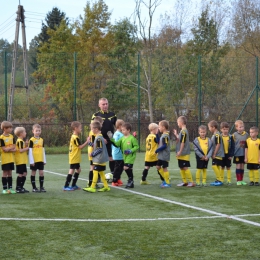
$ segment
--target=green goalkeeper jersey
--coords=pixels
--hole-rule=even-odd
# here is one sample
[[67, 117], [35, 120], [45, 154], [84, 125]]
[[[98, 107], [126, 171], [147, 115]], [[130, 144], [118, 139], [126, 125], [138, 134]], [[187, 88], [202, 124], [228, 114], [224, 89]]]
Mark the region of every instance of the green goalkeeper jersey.
[[[137, 140], [133, 135], [129, 135], [129, 136], [126, 137], [126, 136], [121, 137], [118, 141], [115, 141], [114, 138], [112, 138], [110, 139], [113, 144], [115, 144], [115, 146], [120, 147], [121, 150], [123, 154], [123, 157], [124, 163], [133, 164], [135, 164], [134, 163], [136, 156], [136, 152], [139, 148], [139, 146]], [[130, 154], [126, 154], [123, 152], [127, 150], [131, 150], [131, 152]]]

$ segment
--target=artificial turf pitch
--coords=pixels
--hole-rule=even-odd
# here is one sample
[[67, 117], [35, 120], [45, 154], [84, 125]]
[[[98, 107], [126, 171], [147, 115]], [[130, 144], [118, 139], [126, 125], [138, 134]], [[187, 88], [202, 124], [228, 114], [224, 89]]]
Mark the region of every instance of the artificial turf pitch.
[[[47, 163], [45, 167], [45, 187], [48, 193], [10, 194], [0, 196], [0, 231], [1, 259], [118, 259], [215, 259], [260, 259], [259, 247], [260, 237], [260, 212], [259, 207], [260, 187], [236, 186], [234, 167], [232, 167], [232, 186], [225, 185], [220, 187], [177, 187], [176, 184], [180, 182], [180, 176], [174, 152], [171, 156], [170, 172], [172, 188], [160, 189], [160, 180], [155, 168], [150, 169], [148, 176], [151, 185], [140, 185], [140, 181], [144, 163], [144, 153], [138, 153], [134, 167], [135, 189], [130, 189], [111, 187], [111, 192], [104, 192], [88, 193], [81, 190], [70, 192], [63, 192], [62, 190], [69, 167], [67, 155], [47, 155]], [[85, 187], [89, 168], [87, 156], [83, 154], [82, 167], [82, 172], [78, 181], [78, 186]], [[207, 183], [214, 181], [214, 174], [209, 164]], [[193, 153], [191, 157], [192, 172], [195, 182], [195, 161]], [[29, 171], [25, 187], [31, 191], [30, 176]], [[126, 183], [126, 174], [122, 173], [122, 181]], [[248, 182], [248, 174], [246, 170], [244, 179]], [[13, 171], [13, 185], [17, 176]]]

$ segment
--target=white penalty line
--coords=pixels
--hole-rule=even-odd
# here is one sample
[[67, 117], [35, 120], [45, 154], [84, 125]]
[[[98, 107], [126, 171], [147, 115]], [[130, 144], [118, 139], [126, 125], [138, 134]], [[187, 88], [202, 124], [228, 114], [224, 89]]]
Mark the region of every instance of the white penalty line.
[[[235, 220], [244, 223], [260, 227], [260, 223], [255, 222], [240, 218], [239, 216], [246, 216], [244, 215], [235, 216], [237, 215], [229, 215], [206, 209], [199, 207], [194, 206], [171, 200], [155, 196], [139, 192], [132, 190], [119, 187], [114, 187], [113, 185], [113, 188], [119, 189], [127, 192], [145, 197], [152, 198], [152, 199], [165, 202], [180, 206], [187, 208], [192, 209], [203, 212], [220, 217]], [[60, 176], [67, 176], [64, 174], [62, 174], [50, 171], [45, 170], [45, 172]], [[83, 178], [78, 178], [81, 180], [87, 181], [87, 180]]]

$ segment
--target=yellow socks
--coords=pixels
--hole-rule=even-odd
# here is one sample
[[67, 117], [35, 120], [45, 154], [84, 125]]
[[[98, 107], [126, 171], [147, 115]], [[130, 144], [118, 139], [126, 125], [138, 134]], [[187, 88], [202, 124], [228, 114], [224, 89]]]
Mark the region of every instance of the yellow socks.
[[200, 183], [200, 177], [201, 169], [197, 169], [196, 174], [196, 182], [197, 184]]
[[215, 174], [217, 180], [220, 180], [220, 174], [219, 169], [217, 165], [213, 165], [212, 168]]
[[94, 188], [95, 190], [97, 182], [98, 178], [98, 171], [93, 170], [93, 178], [91, 186], [91, 188]]
[[182, 170], [181, 168], [180, 172], [183, 183], [187, 183], [186, 174], [185, 175], [185, 170]]
[[106, 179], [105, 176], [104, 171], [100, 171], [102, 172], [99, 172], [100, 176], [105, 188], [108, 188], [108, 184]]
[[163, 168], [161, 168], [158, 170], [161, 175], [164, 179], [165, 181], [165, 176]]
[[185, 169], [185, 174], [187, 180], [188, 178], [189, 182], [193, 182], [193, 180], [191, 172], [188, 168], [186, 171]]
[[170, 184], [169, 176], [169, 172], [167, 171], [168, 172], [164, 172], [164, 179], [167, 184]]
[[227, 171], [227, 180], [230, 184], [231, 182], [231, 171], [229, 168]]
[[202, 182], [202, 183], [206, 183], [207, 173], [207, 169], [203, 169]]
[[222, 182], [224, 182], [224, 168], [221, 168], [223, 167], [218, 166], [220, 176], [219, 174], [219, 178], [221, 178], [217, 180], [220, 180]]

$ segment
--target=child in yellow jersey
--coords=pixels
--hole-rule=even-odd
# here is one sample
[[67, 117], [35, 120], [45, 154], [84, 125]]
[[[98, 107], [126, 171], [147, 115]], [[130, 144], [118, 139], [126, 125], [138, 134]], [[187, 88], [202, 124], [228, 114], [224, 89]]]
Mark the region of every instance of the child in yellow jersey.
[[223, 182], [224, 182], [224, 170], [226, 166], [227, 172], [227, 184], [230, 185], [231, 185], [231, 166], [232, 158], [234, 155], [234, 150], [235, 146], [233, 137], [229, 134], [229, 124], [226, 122], [222, 122], [220, 125], [220, 129], [222, 134], [222, 138], [224, 150], [224, 156], [222, 159], [221, 177], [220, 181]]
[[98, 174], [100, 174], [101, 179], [104, 185], [105, 186], [97, 191], [102, 192], [110, 191], [110, 187], [108, 185], [107, 180], [106, 180], [104, 171], [106, 170], [106, 164], [109, 160], [109, 158], [106, 146], [105, 140], [102, 135], [101, 132], [101, 125], [100, 123], [96, 121], [91, 123], [91, 129], [93, 133], [94, 135], [95, 133], [95, 140], [93, 146], [93, 151], [91, 155], [93, 159], [94, 168], [93, 171], [93, 179], [91, 187], [85, 188], [82, 190], [93, 193], [96, 192], [96, 185], [98, 178]]
[[1, 148], [1, 161], [3, 174], [2, 177], [3, 190], [2, 194], [7, 194], [12, 193], [10, 194], [15, 194], [16, 192], [12, 187], [12, 170], [14, 170], [14, 157], [13, 153], [15, 152], [15, 144], [14, 139], [12, 134], [11, 134], [13, 127], [11, 123], [7, 121], [3, 121], [1, 124], [1, 129], [3, 130], [3, 134], [0, 136]]
[[29, 149], [28, 144], [28, 139], [25, 143], [24, 140], [26, 136], [26, 131], [24, 127], [16, 127], [14, 131], [14, 133], [17, 137], [16, 146], [15, 158], [16, 170], [17, 175], [18, 173], [16, 184], [16, 192], [19, 193], [25, 193], [30, 192], [24, 188], [24, 184], [26, 180], [27, 173], [27, 169], [28, 157], [27, 153]]
[[[150, 134], [147, 136], [146, 140], [146, 144], [145, 163], [145, 168], [143, 171], [142, 175], [142, 179], [140, 183], [142, 185], [150, 184], [146, 179], [150, 168], [157, 165], [158, 158], [156, 153], [155, 152], [158, 147], [159, 138], [158, 131], [159, 126], [155, 123], [151, 123], [150, 125], [149, 123], [148, 129], [150, 130]], [[158, 173], [162, 181], [164, 181], [164, 179], [158, 171]]]
[[[32, 131], [34, 135], [29, 141], [29, 160], [31, 172], [31, 176], [32, 192], [37, 192], [35, 193], [42, 192], [46, 192], [45, 188], [43, 187], [44, 181], [44, 166], [46, 163], [46, 159], [43, 139], [40, 137], [41, 133], [41, 126], [38, 124], [34, 124], [32, 128]], [[37, 188], [35, 178], [37, 170], [39, 170], [39, 177], [40, 189]]]
[[[94, 167], [92, 159], [91, 154], [93, 151], [93, 146], [95, 138], [95, 136], [91, 129], [90, 131], [89, 134], [88, 142], [89, 140], [88, 153], [88, 157], [90, 164], [90, 168], [88, 182], [87, 187], [90, 187], [92, 185], [93, 175], [93, 171]], [[102, 127], [103, 121], [102, 117], [98, 116], [96, 116], [93, 120], [93, 122], [99, 122], [101, 125]], [[99, 179], [98, 182], [100, 181]]]
[[[69, 151], [69, 161], [70, 167], [69, 172], [66, 179], [65, 184], [63, 188], [64, 191], [71, 191], [78, 190], [81, 188], [76, 185], [79, 175], [81, 171], [80, 163], [81, 161], [81, 150], [88, 144], [88, 140], [82, 144], [81, 143], [79, 137], [82, 131], [82, 125], [81, 123], [77, 121], [73, 121], [71, 124], [71, 128], [73, 132], [73, 133], [70, 140]], [[71, 187], [69, 186], [72, 179], [73, 177], [72, 185]]]
[[258, 136], [259, 129], [255, 126], [254, 126], [250, 128], [250, 137], [246, 140], [245, 149], [245, 163], [247, 163], [247, 168], [249, 171], [249, 176], [250, 182], [249, 186], [259, 186], [259, 174], [260, 154], [260, 139], [256, 136]]
[[177, 120], [178, 127], [181, 128], [179, 135], [177, 134], [177, 130], [174, 129], [174, 133], [177, 139], [176, 142], [176, 156], [178, 160], [178, 164], [179, 166], [182, 179], [182, 183], [181, 183], [176, 186], [181, 186], [194, 187], [195, 185], [193, 182], [193, 180], [191, 172], [189, 168], [190, 166], [190, 150], [189, 135], [186, 127], [187, 123], [187, 120], [185, 116], [180, 116]]
[[196, 178], [196, 186], [201, 186], [200, 178], [201, 172], [202, 170], [202, 186], [207, 186], [206, 182], [208, 162], [212, 155], [213, 149], [212, 140], [211, 142], [210, 138], [206, 137], [207, 132], [207, 128], [205, 125], [201, 125], [198, 129], [199, 137], [196, 137], [193, 142], [197, 165]]

